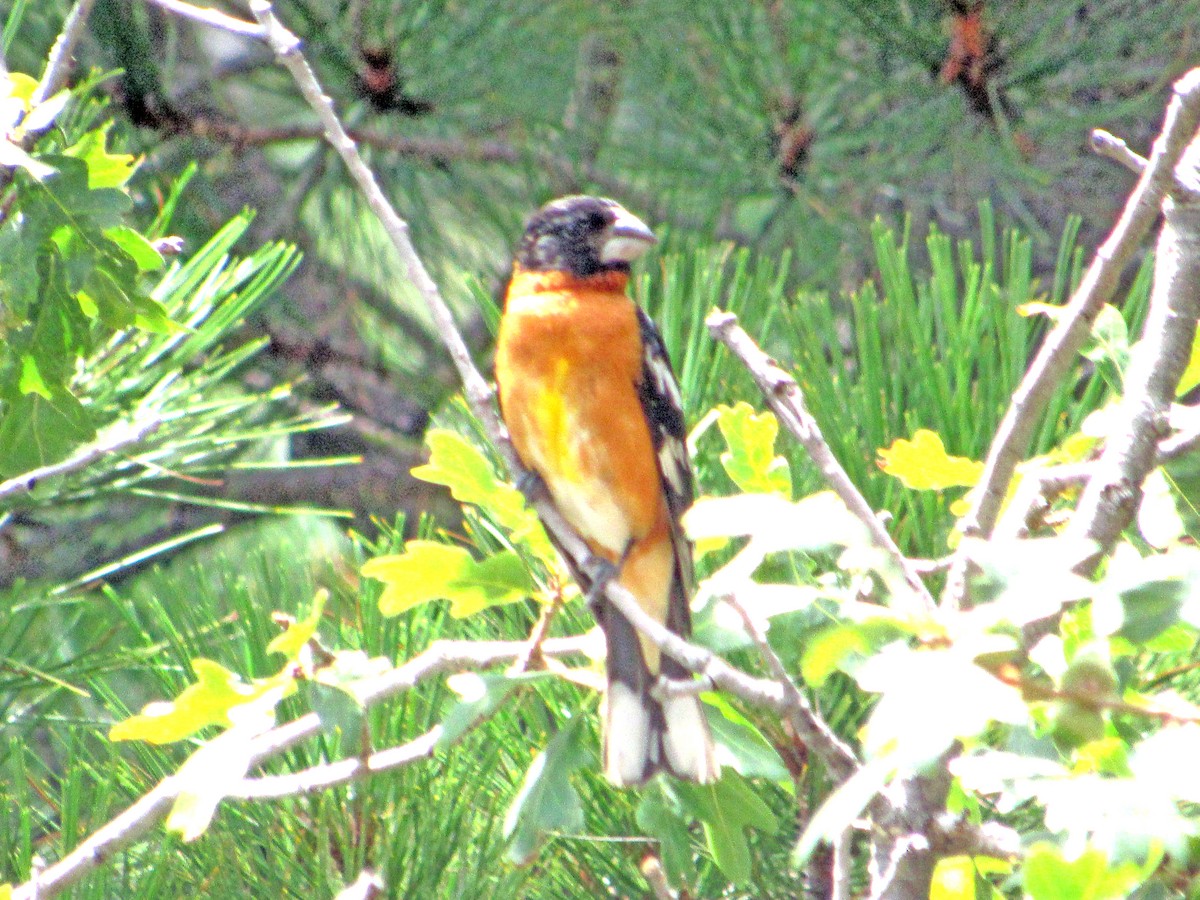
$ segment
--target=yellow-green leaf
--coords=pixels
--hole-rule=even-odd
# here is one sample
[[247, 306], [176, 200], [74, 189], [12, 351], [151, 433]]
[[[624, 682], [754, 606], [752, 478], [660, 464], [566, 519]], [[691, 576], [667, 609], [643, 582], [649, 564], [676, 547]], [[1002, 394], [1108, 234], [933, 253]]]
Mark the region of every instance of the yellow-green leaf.
[[527, 569], [519, 556], [509, 551], [501, 551], [486, 559], [472, 563], [451, 585], [451, 615], [458, 618], [469, 616], [489, 607], [519, 601], [533, 594], [534, 588]]
[[912, 440], [898, 439], [889, 447], [877, 450], [880, 468], [886, 473], [901, 480], [906, 487], [918, 490], [938, 490], [961, 486], [973, 486], [978, 480], [983, 469], [983, 464], [964, 457], [949, 456], [938, 433], [925, 429], [920, 429], [914, 435]]
[[425, 438], [430, 450], [429, 463], [412, 468], [412, 475], [419, 479], [448, 487], [456, 500], [476, 506], [498, 525], [509, 531], [513, 540], [521, 542], [540, 559], [550, 561], [556, 557], [535, 513], [526, 506], [523, 496], [515, 487], [498, 477], [490, 462], [480, 450], [459, 434], [445, 429], [430, 429]]
[[778, 422], [770, 410], [757, 415], [749, 404], [740, 401], [734, 407], [718, 406], [719, 417], [717, 423], [729, 449], [719, 457], [728, 475], [741, 490], [748, 493], [776, 493], [790, 498], [792, 486], [790, 470], [785, 458], [775, 453], [775, 441], [778, 434]]
[[206, 831], [221, 800], [237, 786], [248, 771], [251, 760], [252, 740], [274, 725], [274, 710], [288, 693], [288, 685], [276, 679], [274, 684], [253, 700], [238, 707], [233, 716], [233, 727], [202, 745], [180, 768], [173, 778], [179, 792], [165, 822], [167, 830], [179, 833], [184, 841], [193, 841]]
[[20, 100], [27, 109], [29, 107], [29, 103], [38, 84], [38, 80], [27, 74], [19, 72], [9, 72], [0, 82], [3, 86], [0, 96], [16, 98]]
[[205, 727], [213, 725], [228, 727], [235, 722], [238, 707], [251, 703], [272, 691], [279, 691], [281, 696], [290, 695], [296, 689], [291, 676], [283, 672], [271, 679], [246, 683], [236, 675], [213, 661], [201, 658], [192, 662], [198, 681], [184, 690], [174, 701], [160, 701], [147, 704], [140, 713], [112, 726], [108, 735], [112, 741], [141, 740], [156, 744], [172, 743], [188, 737]]
[[1030, 301], [1016, 307], [1016, 312], [1023, 317], [1031, 317], [1037, 315], [1044, 315], [1052, 322], [1057, 321], [1062, 312], [1065, 307], [1041, 301]]
[[103, 127], [86, 133], [78, 142], [62, 151], [64, 155], [82, 160], [87, 166], [89, 190], [123, 187], [137, 169], [138, 161], [132, 154], [112, 154], [107, 151], [107, 136], [112, 122], [108, 122]]
[[1178, 385], [1176, 392], [1177, 397], [1184, 395], [1200, 384], [1200, 330], [1194, 337], [1188, 363]]
[[362, 568], [362, 575], [385, 582], [385, 588], [379, 600], [380, 612], [386, 616], [395, 616], [425, 602], [446, 597], [449, 590], [447, 586], [463, 573], [473, 560], [465, 548], [423, 540], [414, 540], [406, 543], [404, 553], [375, 558], [366, 562]]
[[0, 885], [0, 900], [11, 900], [13, 889], [12, 885], [8, 884]]
[[42, 375], [36, 359], [32, 354], [24, 354], [21, 359], [21, 373], [17, 388], [24, 394], [36, 393], [47, 400], [53, 400], [53, 394]]
[[386, 586], [379, 602], [381, 612], [386, 616], [397, 615], [422, 603], [437, 599], [451, 600], [451, 615], [464, 618], [490, 606], [517, 601], [530, 595], [534, 588], [524, 564], [518, 556], [510, 551], [503, 551], [478, 562], [464, 548], [428, 541], [415, 540], [406, 543], [405, 553], [369, 560], [362, 569], [364, 575], [383, 581]]
[[291, 660], [296, 659], [302, 649], [315, 634], [320, 623], [329, 594], [328, 590], [322, 588], [316, 592], [310, 613], [304, 619], [292, 622], [284, 632], [276, 636], [267, 646], [268, 652], [279, 653]]

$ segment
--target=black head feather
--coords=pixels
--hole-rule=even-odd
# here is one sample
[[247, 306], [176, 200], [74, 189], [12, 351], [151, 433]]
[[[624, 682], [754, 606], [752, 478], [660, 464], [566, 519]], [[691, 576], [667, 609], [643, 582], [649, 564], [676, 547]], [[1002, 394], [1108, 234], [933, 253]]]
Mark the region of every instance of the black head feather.
[[648, 228], [613, 200], [581, 195], [560, 198], [545, 205], [529, 218], [515, 261], [523, 268], [532, 271], [567, 271], [580, 278], [608, 271], [629, 271], [630, 260], [637, 255], [638, 245], [647, 246], [655, 240]]

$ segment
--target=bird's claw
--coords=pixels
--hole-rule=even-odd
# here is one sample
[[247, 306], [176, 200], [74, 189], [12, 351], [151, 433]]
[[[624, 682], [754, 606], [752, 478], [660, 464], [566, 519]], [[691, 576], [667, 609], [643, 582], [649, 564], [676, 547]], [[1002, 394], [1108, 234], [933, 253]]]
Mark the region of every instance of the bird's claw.
[[608, 584], [619, 575], [619, 566], [613, 562], [597, 555], [593, 554], [585, 562], [584, 569], [591, 581], [591, 585], [587, 591], [586, 598], [589, 608], [595, 610], [598, 606]]

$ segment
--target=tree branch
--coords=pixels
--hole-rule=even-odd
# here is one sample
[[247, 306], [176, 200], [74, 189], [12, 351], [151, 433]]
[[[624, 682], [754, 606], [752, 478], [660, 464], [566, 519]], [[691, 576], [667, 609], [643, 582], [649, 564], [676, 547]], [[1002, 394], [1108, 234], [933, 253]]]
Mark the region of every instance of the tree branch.
[[889, 590], [910, 608], [924, 611], [933, 610], [935, 603], [916, 570], [903, 555], [878, 517], [836, 458], [823, 436], [816, 421], [807, 410], [802, 391], [792, 376], [783, 370], [760, 349], [745, 331], [738, 326], [736, 315], [715, 310], [706, 320], [710, 334], [727, 346], [749, 371], [770, 407], [806, 450], [825, 480], [848, 508], [866, 527], [873, 543], [903, 576], [890, 578]]
[[261, 26], [234, 17], [214, 9], [201, 7], [178, 0], [145, 0], [149, 3], [182, 17], [231, 33], [258, 40], [264, 39], [265, 33]]
[[105, 440], [95, 442], [79, 449], [74, 455], [63, 461], [38, 468], [13, 477], [0, 483], [0, 501], [8, 496], [32, 491], [38, 483], [46, 479], [82, 470], [105, 456], [116, 453], [139, 443], [163, 425], [163, 419], [153, 418], [136, 424], [128, 423], [124, 428], [112, 429], [114, 433]]
[[56, 40], [48, 56], [46, 65], [41, 78], [30, 99], [30, 106], [36, 106], [53, 96], [65, 85], [73, 54], [75, 49], [82, 37], [94, 0], [77, 0], [64, 23], [63, 29]]
[[[175, 777], [170, 775], [64, 857], [15, 889], [12, 900], [43, 900], [62, 891], [106, 862], [114, 852], [140, 838], [168, 814], [181, 788]], [[367, 709], [430, 678], [450, 672], [486, 668], [518, 657], [526, 648], [526, 641], [437, 641], [423, 653], [362, 686], [358, 698]], [[233, 795], [258, 798], [315, 790], [363, 776], [363, 760], [356, 758], [318, 767], [293, 775], [244, 780], [244, 793]], [[311, 713], [276, 727], [251, 740], [247, 756], [249, 769], [320, 733], [322, 724], [316, 713]], [[383, 769], [404, 765], [432, 754], [440, 729], [436, 728], [412, 742], [368, 756], [368, 766]], [[589, 641], [584, 637], [546, 639], [541, 652], [549, 657], [582, 654]], [[323, 777], [328, 783], [308, 788], [308, 784], [316, 785]]]
[[277, 799], [315, 793], [359, 780], [370, 775], [402, 767], [418, 760], [432, 756], [442, 737], [443, 730], [440, 724], [419, 737], [399, 746], [373, 752], [365, 757], [353, 757], [287, 774], [244, 779], [230, 790], [227, 797], [239, 799]]
[[723, 598], [741, 617], [745, 627], [767, 664], [769, 670], [781, 688], [788, 704], [787, 717], [798, 737], [819, 755], [833, 777], [839, 783], [848, 779], [859, 769], [858, 757], [833, 731], [816, 712], [790, 678], [782, 661], [750, 614], [734, 596], [727, 596]]
[[[1089, 574], [1102, 556], [1107, 555], [1140, 506], [1145, 478], [1158, 463], [1159, 443], [1166, 434], [1169, 409], [1191, 353], [1200, 307], [1200, 199], [1174, 199], [1164, 202], [1164, 221], [1156, 251], [1154, 282], [1143, 336], [1133, 349], [1117, 418], [1118, 426], [1106, 439], [1105, 446], [1065, 534], [1069, 537], [1092, 539], [1098, 546], [1097, 554], [1083, 564], [1082, 571]], [[1192, 126], [1193, 141], [1183, 156], [1179, 173], [1185, 184], [1200, 183], [1200, 136], [1195, 136], [1200, 119]], [[1200, 89], [1200, 69], [1195, 82]]]
[[[1149, 161], [1109, 237], [1098, 250], [1089, 269], [1036, 356], [1016, 391], [994, 438], [969, 512], [959, 521], [959, 531], [966, 537], [989, 537], [1015, 469], [1026, 452], [1035, 427], [1045, 409], [1050, 395], [1067, 373], [1101, 309], [1114, 294], [1122, 272], [1160, 212], [1162, 202], [1174, 180], [1174, 170], [1200, 122], [1200, 69], [1194, 69], [1176, 82], [1160, 134], [1154, 143]], [[952, 608], [965, 601], [968, 560], [964, 553], [959, 553], [948, 577], [943, 599]]]

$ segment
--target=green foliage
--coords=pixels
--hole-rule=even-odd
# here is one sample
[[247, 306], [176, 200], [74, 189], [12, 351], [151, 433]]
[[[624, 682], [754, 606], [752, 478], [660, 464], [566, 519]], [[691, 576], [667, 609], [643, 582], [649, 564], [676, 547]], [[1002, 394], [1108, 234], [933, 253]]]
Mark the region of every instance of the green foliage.
[[720, 456], [722, 465], [730, 478], [739, 489], [747, 493], [777, 493], [791, 498], [791, 475], [786, 458], [775, 455], [775, 441], [778, 434], [778, 423], [772, 413], [755, 414], [750, 404], [740, 403], [733, 407], [718, 407], [718, 426], [729, 450]]
[[505, 819], [503, 832], [510, 842], [509, 858], [520, 865], [531, 862], [548, 833], [573, 834], [583, 829], [584, 817], [579, 796], [570, 783], [571, 774], [587, 762], [588, 754], [582, 743], [579, 719], [574, 719], [560, 730], [534, 759]]

